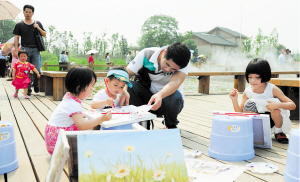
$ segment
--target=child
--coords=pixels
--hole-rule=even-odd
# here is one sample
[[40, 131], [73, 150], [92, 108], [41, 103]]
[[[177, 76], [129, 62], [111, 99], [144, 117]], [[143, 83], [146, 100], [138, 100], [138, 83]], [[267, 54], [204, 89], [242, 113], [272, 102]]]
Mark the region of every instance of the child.
[[[123, 90], [126, 84], [131, 88], [132, 86], [129, 80], [129, 75], [125, 68], [121, 67], [113, 67], [108, 73], [106, 78], [105, 79], [105, 83], [106, 81], [107, 88], [101, 90], [96, 94], [94, 96], [91, 106], [92, 109], [101, 109], [110, 108], [113, 106], [118, 107], [119, 105], [119, 95]], [[132, 129], [132, 125], [131, 124], [127, 124], [125, 125], [108, 128], [102, 128], [103, 130], [107, 129], [111, 130], [124, 129]]]
[[[265, 59], [256, 58], [249, 62], [245, 73], [246, 79], [250, 86], [246, 88], [244, 92], [242, 97], [242, 101], [240, 107], [238, 104], [238, 93], [235, 88], [229, 95], [232, 100], [234, 109], [237, 112], [248, 112], [261, 113], [262, 110], [267, 111], [266, 113], [270, 114], [270, 120], [271, 128], [275, 125], [275, 139], [280, 143], [288, 144], [288, 140], [282, 130], [282, 126], [288, 125], [290, 124], [289, 115], [284, 113], [284, 111], [289, 110], [294, 110], [296, 107], [295, 103], [292, 100], [285, 96], [283, 92], [276, 86], [268, 82], [271, 77], [271, 69], [269, 64]], [[284, 131], [289, 132], [290, 128]], [[267, 109], [260, 109], [265, 108]]]
[[104, 121], [107, 121], [111, 119], [111, 114], [110, 112], [95, 119], [88, 120], [84, 120], [82, 113], [83, 109], [81, 104], [81, 100], [88, 98], [92, 93], [92, 89], [97, 79], [97, 78], [94, 72], [88, 68], [80, 67], [72, 68], [67, 74], [65, 80], [65, 84], [66, 88], [69, 92], [66, 93], [63, 99], [60, 104], [56, 108], [46, 126], [45, 131], [45, 141], [48, 152], [52, 155], [57, 139], [60, 129], [63, 129], [67, 131], [85, 130], [90, 129], [100, 124]]
[[29, 99], [28, 94], [27, 96], [28, 88], [28, 87], [31, 82], [29, 76], [30, 70], [34, 71], [37, 75], [37, 78], [40, 78], [39, 72], [38, 71], [33, 64], [26, 62], [28, 57], [28, 52], [25, 50], [21, 50], [18, 52], [18, 56], [20, 61], [14, 64], [13, 69], [13, 78], [12, 85], [14, 85], [16, 89], [14, 96], [16, 99], [18, 96], [18, 91], [23, 88], [24, 90], [25, 99]]

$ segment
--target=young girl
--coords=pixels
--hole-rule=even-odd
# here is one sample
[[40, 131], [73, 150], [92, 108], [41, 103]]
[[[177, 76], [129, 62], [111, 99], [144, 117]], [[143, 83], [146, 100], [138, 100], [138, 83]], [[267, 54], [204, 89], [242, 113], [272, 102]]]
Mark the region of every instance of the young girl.
[[111, 119], [111, 114], [110, 112], [95, 119], [88, 120], [84, 120], [82, 113], [83, 109], [81, 104], [81, 100], [88, 98], [92, 93], [92, 89], [97, 79], [97, 78], [94, 72], [88, 68], [80, 67], [73, 68], [66, 74], [65, 84], [66, 88], [69, 92], [66, 93], [63, 99], [60, 104], [56, 108], [46, 126], [45, 131], [45, 141], [48, 152], [52, 155], [57, 139], [60, 129], [63, 129], [67, 131], [85, 130], [90, 129], [100, 124], [104, 121], [107, 121]]
[[29, 99], [28, 94], [27, 96], [28, 88], [28, 87], [31, 82], [29, 76], [30, 70], [34, 71], [37, 75], [38, 78], [40, 78], [39, 72], [38, 71], [33, 64], [26, 62], [27, 58], [28, 58], [28, 54], [26, 50], [21, 50], [18, 52], [18, 56], [20, 60], [20, 61], [14, 64], [13, 69], [13, 78], [12, 85], [14, 85], [16, 89], [16, 91], [14, 95], [15, 99], [18, 95], [18, 91], [23, 88], [24, 90], [25, 99]]
[[[96, 94], [94, 96], [91, 106], [92, 109], [99, 109], [110, 108], [114, 106], [117, 107], [119, 106], [119, 95], [123, 90], [126, 84], [131, 88], [132, 86], [129, 80], [129, 75], [125, 68], [121, 67], [113, 67], [108, 73], [106, 78], [105, 79], [105, 83], [106, 81], [107, 88], [101, 90]], [[132, 129], [132, 125], [131, 124], [127, 124], [125, 125], [108, 128], [100, 128], [103, 130], [108, 130], [106, 129], [113, 130], [128, 129]]]
[[[244, 92], [242, 97], [242, 101], [240, 107], [238, 104], [238, 93], [235, 88], [229, 95], [232, 100], [233, 105], [235, 112], [248, 112], [261, 113], [261, 108], [265, 107], [267, 111], [266, 113], [270, 114], [270, 119], [271, 129], [275, 124], [275, 136], [276, 140], [280, 143], [288, 143], [288, 140], [282, 130], [282, 127], [285, 121], [289, 120], [289, 115], [283, 113], [283, 111], [288, 110], [294, 110], [296, 107], [295, 103], [292, 100], [285, 96], [283, 92], [276, 86], [268, 82], [271, 77], [271, 69], [269, 64], [265, 59], [256, 58], [249, 62], [245, 73], [246, 79], [250, 86], [246, 88]], [[277, 97], [279, 99], [273, 99]], [[265, 102], [267, 104], [261, 104]]]

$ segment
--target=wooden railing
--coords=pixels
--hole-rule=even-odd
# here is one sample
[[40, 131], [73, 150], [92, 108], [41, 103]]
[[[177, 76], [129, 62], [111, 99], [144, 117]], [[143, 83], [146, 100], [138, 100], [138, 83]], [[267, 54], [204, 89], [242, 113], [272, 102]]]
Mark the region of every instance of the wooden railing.
[[[94, 67], [106, 67], [109, 65], [93, 65], [95, 64], [87, 65], [70, 65], [70, 61], [69, 63], [68, 61], [66, 65], [47, 65], [49, 64], [45, 61], [44, 65], [42, 65], [43, 69], [43, 71], [48, 71], [48, 68], [51, 67], [57, 67], [68, 68], [64, 71], [69, 71], [72, 67], [77, 66], [86, 66], [94, 70]], [[120, 66], [126, 67], [128, 65], [117, 65]], [[114, 66], [114, 64], [113, 62], [110, 66], [109, 64], [110, 67]]]

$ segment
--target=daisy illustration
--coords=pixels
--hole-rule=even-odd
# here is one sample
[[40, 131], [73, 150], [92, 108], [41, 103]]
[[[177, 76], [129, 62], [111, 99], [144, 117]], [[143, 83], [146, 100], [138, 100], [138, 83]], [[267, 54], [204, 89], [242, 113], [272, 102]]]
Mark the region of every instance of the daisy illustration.
[[110, 182], [111, 180], [111, 174], [109, 174], [106, 179], [107, 182]]
[[127, 146], [124, 148], [127, 153], [131, 153], [135, 151], [135, 147], [133, 146], [127, 145], [129, 146]]
[[84, 155], [85, 157], [89, 158], [95, 153], [92, 151], [88, 150]]
[[154, 172], [153, 179], [156, 181], [162, 181], [166, 176], [166, 172], [161, 170], [157, 170]]
[[119, 166], [115, 169], [115, 174], [113, 175], [117, 178], [122, 178], [130, 174], [130, 168], [125, 165], [117, 165]]

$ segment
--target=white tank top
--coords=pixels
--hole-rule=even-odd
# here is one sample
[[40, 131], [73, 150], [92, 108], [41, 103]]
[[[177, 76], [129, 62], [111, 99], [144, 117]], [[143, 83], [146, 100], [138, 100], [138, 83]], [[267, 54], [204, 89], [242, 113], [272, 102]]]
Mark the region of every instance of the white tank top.
[[263, 93], [254, 93], [251, 88], [251, 86], [250, 86], [245, 89], [245, 92], [249, 100], [250, 99], [252, 98], [261, 99], [274, 98], [273, 94], [273, 90], [274, 84], [270, 83], [267, 83], [267, 85]]

